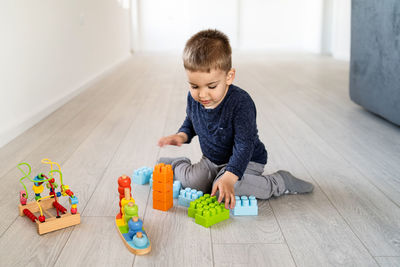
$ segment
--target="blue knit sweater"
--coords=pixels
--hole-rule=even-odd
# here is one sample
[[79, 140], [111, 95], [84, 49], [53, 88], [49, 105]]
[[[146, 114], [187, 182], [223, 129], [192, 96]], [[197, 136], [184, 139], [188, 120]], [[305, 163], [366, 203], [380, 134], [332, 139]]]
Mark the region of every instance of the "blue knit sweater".
[[183, 132], [187, 134], [188, 138], [186, 143], [190, 143], [193, 137], [198, 135], [201, 148], [204, 155], [214, 163], [218, 165], [227, 164], [226, 170], [231, 172], [241, 178], [250, 160], [266, 165], [267, 159], [267, 152], [263, 143], [259, 140], [256, 122], [256, 108], [254, 103], [249, 94], [245, 91], [234, 85], [230, 85], [227, 94], [220, 104], [215, 109], [207, 109], [198, 102], [193, 99], [189, 93], [187, 99], [186, 119], [178, 132]]

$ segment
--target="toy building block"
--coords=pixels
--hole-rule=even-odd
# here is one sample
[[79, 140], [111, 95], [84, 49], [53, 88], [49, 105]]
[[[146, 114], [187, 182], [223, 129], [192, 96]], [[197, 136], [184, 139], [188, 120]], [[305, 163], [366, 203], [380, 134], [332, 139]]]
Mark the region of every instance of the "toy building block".
[[248, 196], [250, 197], [245, 196], [239, 197], [240, 196], [235, 196], [236, 204], [233, 210], [233, 215], [237, 216], [240, 215], [244, 216], [253, 215], [258, 215], [258, 208], [257, 201], [255, 197], [256, 196]]
[[178, 199], [178, 204], [182, 206], [189, 207], [191, 202], [203, 196], [203, 192], [201, 191], [197, 191], [196, 189], [186, 188], [181, 190], [180, 189], [179, 201]]
[[181, 182], [177, 180], [176, 179], [173, 183], [173, 197], [174, 199], [178, 198], [180, 193], [181, 187]]
[[133, 183], [143, 185], [149, 183], [149, 181], [152, 175], [153, 171], [153, 169], [148, 167], [143, 167], [134, 171], [133, 178]]
[[171, 165], [165, 165], [164, 163], [160, 163], [155, 166], [153, 173], [153, 208], [159, 210], [166, 211], [173, 206], [173, 173]]
[[224, 203], [218, 203], [215, 196], [211, 197], [209, 194], [205, 194], [205, 195], [191, 202], [188, 211], [188, 216], [195, 218], [195, 222], [205, 227], [209, 227], [219, 222], [229, 219], [229, 210], [224, 207]]
[[[143, 221], [139, 219], [138, 214], [138, 206], [134, 204], [134, 201], [130, 193], [130, 178], [129, 181], [129, 187], [127, 177], [118, 180], [119, 187], [123, 186], [124, 190], [124, 194], [120, 200], [120, 207], [122, 202], [130, 199], [133, 200], [122, 206], [122, 217], [120, 212], [117, 214], [115, 220], [118, 232], [125, 245], [129, 251], [137, 255], [143, 255], [149, 253], [151, 250], [151, 244], [149, 239], [146, 233], [143, 228]], [[119, 183], [122, 179], [123, 184]]]

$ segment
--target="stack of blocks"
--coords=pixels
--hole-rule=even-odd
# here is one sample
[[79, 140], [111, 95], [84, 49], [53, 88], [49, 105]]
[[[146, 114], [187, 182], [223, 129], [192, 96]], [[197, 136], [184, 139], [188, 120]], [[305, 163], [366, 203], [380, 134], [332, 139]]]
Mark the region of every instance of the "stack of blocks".
[[[173, 181], [173, 197], [174, 199], [178, 198], [181, 188], [181, 182], [177, 180]], [[151, 189], [153, 184], [153, 180], [151, 177], [149, 182]]]
[[255, 197], [256, 196], [248, 196], [250, 197], [245, 196], [239, 197], [240, 196], [235, 196], [236, 204], [233, 210], [233, 215], [237, 216], [240, 215], [258, 215], [258, 210], [257, 201]]
[[229, 219], [229, 210], [224, 207], [224, 203], [218, 203], [215, 196], [211, 197], [209, 194], [205, 194], [205, 195], [191, 202], [188, 211], [188, 216], [194, 218], [196, 223], [201, 225], [205, 227], [209, 227], [219, 222]]
[[149, 183], [149, 181], [151, 178], [153, 171], [153, 169], [148, 167], [143, 167], [134, 171], [133, 178], [133, 183], [143, 185]]
[[186, 188], [181, 190], [180, 191], [178, 203], [178, 204], [182, 206], [189, 207], [191, 202], [203, 196], [203, 192], [201, 191], [197, 191], [196, 189]]
[[160, 163], [155, 166], [153, 173], [153, 208], [159, 210], [166, 211], [170, 209], [173, 205], [173, 173], [171, 165], [165, 165], [164, 163]]

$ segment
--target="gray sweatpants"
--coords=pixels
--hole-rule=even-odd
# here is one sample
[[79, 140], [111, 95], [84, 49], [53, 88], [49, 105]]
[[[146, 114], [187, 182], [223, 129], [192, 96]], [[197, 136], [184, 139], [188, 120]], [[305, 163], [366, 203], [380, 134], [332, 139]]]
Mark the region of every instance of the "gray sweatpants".
[[[169, 162], [164, 162], [162, 158], [158, 161], [168, 164], [172, 164], [174, 173], [174, 179], [179, 180], [184, 188], [189, 187], [193, 189], [200, 190], [206, 193], [210, 193], [213, 185], [224, 173], [226, 168], [226, 164], [220, 165], [216, 165], [207, 158], [204, 155], [199, 162], [194, 164], [187, 158], [178, 158], [170, 159]], [[250, 161], [242, 178], [235, 183], [235, 195], [240, 196], [248, 196], [253, 195], [259, 199], [268, 199], [272, 196], [279, 196], [283, 194], [285, 190], [284, 182], [281, 176], [277, 173], [267, 175], [263, 175], [264, 167], [266, 165]]]

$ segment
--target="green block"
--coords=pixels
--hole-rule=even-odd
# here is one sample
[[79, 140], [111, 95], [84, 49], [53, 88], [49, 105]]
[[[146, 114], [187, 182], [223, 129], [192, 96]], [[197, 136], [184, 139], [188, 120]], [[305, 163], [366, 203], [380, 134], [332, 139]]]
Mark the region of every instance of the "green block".
[[188, 211], [188, 216], [194, 218], [196, 223], [201, 225], [205, 227], [210, 227], [210, 226], [229, 218], [229, 210], [225, 208], [223, 203], [218, 203], [215, 196], [211, 198], [209, 194], [205, 194], [205, 195], [196, 200], [191, 202]]
[[122, 234], [127, 233], [129, 232], [129, 228], [128, 225], [123, 225], [125, 226], [118, 226], [119, 229]]

